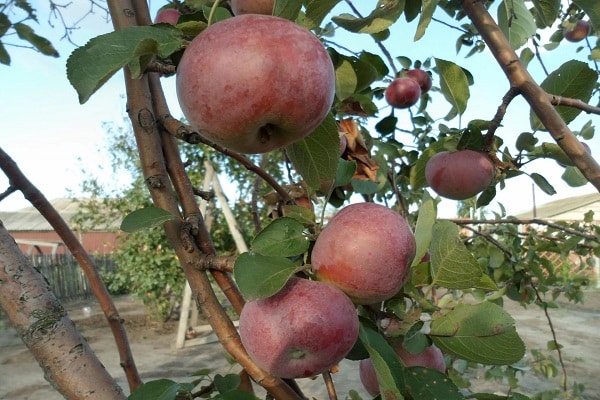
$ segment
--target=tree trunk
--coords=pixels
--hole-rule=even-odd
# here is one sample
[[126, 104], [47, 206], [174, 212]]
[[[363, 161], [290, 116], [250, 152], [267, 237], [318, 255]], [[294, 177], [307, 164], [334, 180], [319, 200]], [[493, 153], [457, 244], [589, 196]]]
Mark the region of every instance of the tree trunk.
[[121, 388], [106, 370], [68, 316], [66, 312], [53, 293], [45, 279], [22, 253], [13, 239], [0, 221], [0, 303], [25, 344], [39, 363], [44, 372], [45, 378], [67, 399], [91, 399], [106, 400], [127, 398]]

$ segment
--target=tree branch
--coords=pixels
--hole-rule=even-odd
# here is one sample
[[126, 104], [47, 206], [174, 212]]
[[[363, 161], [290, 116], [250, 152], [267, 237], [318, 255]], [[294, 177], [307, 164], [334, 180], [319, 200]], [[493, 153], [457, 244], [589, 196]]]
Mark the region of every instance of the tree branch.
[[142, 384], [132, 355], [123, 321], [93, 261], [69, 226], [43, 195], [24, 175], [13, 160], [0, 148], [0, 167], [9, 178], [12, 186], [21, 191], [26, 199], [31, 203], [50, 224], [76, 259], [89, 280], [92, 292], [98, 300], [102, 310], [107, 319], [118, 349], [122, 366], [125, 372], [131, 392]]
[[535, 113], [557, 143], [579, 169], [586, 178], [590, 182], [600, 191], [600, 166], [587, 152], [559, 115], [550, 100], [549, 96], [534, 80], [521, 62], [505, 36], [487, 10], [481, 1], [461, 0], [460, 4], [477, 29], [501, 67], [508, 78], [512, 87], [518, 88]]
[[14, 240], [0, 222], [0, 305], [6, 312], [12, 324], [43, 370], [45, 376], [66, 399], [73, 400], [88, 399], [103, 400], [107, 399], [122, 400], [127, 399], [121, 388], [109, 374], [92, 350], [84, 337], [80, 334], [44, 278], [22, 253]]

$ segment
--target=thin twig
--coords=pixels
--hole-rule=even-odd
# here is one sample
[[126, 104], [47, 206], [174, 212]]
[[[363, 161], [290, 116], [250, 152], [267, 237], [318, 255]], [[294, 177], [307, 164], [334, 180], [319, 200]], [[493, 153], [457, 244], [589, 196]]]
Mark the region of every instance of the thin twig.
[[562, 371], [563, 376], [562, 383], [562, 390], [566, 393], [568, 389], [567, 382], [567, 371], [566, 366], [563, 359], [561, 348], [558, 342], [556, 332], [551, 318], [549, 314], [547, 304], [543, 300], [536, 286], [532, 284], [531, 286], [535, 293], [538, 303], [542, 308], [548, 323], [549, 328], [551, 332], [552, 338], [557, 354]]

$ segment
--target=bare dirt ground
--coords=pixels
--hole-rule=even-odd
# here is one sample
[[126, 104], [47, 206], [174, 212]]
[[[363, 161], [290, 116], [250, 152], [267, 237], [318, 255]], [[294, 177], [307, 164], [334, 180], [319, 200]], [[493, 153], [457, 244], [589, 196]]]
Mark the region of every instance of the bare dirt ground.
[[[126, 326], [136, 364], [143, 381], [166, 378], [181, 382], [190, 381], [189, 373], [202, 368], [209, 368], [218, 373], [227, 373], [230, 369], [221, 346], [216, 342], [176, 349], [175, 345], [177, 322], [159, 323], [148, 316], [143, 305], [131, 297], [120, 297], [115, 301], [121, 315], [126, 320]], [[567, 369], [569, 385], [575, 382], [585, 384], [584, 399], [600, 400], [600, 340], [600, 291], [586, 291], [586, 300], [584, 304], [575, 305], [560, 301], [561, 308], [550, 310], [553, 324], [563, 349], [563, 355]], [[0, 323], [0, 399], [13, 400], [59, 400], [63, 398], [44, 378], [40, 367], [12, 328], [5, 321]], [[98, 306], [92, 301], [82, 303], [67, 305], [69, 314], [111, 375], [115, 377], [127, 393], [127, 385], [111, 333]], [[515, 303], [505, 305], [516, 321], [518, 331], [528, 347], [527, 359], [531, 360], [531, 349], [539, 348], [544, 349], [551, 336], [547, 321], [541, 309], [535, 306], [524, 309]], [[339, 398], [343, 400], [351, 389], [357, 390], [365, 399], [370, 398], [362, 389], [358, 376], [358, 366], [356, 362], [344, 361], [338, 373], [334, 377]], [[558, 388], [560, 382], [559, 378], [549, 380], [531, 374], [519, 379], [521, 386], [517, 391], [530, 394], [543, 390]], [[508, 387], [507, 382], [497, 382], [484, 379], [484, 370], [471, 372], [472, 389], [491, 392], [507, 393]], [[319, 399], [327, 399], [322, 380], [305, 380], [298, 381], [308, 397]], [[83, 306], [92, 306], [92, 315], [88, 317], [83, 316]]]

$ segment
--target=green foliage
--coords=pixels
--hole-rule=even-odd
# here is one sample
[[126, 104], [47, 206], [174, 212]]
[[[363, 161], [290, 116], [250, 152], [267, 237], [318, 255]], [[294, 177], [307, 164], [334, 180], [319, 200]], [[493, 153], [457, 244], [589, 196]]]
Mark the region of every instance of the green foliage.
[[[49, 40], [35, 33], [35, 30], [27, 22], [31, 21], [37, 24], [39, 22], [37, 18], [36, 11], [27, 1], [21, 0], [11, 0], [0, 4], [0, 63], [10, 65], [11, 59], [6, 47], [9, 46], [29, 47], [45, 55], [59, 58], [59, 54], [52, 44]], [[15, 43], [10, 41], [11, 37], [16, 37], [21, 41]]]

